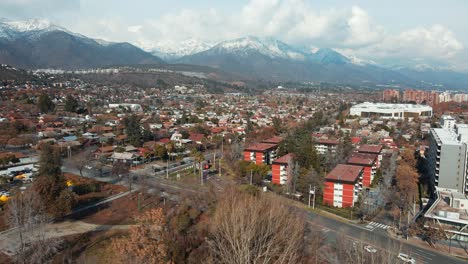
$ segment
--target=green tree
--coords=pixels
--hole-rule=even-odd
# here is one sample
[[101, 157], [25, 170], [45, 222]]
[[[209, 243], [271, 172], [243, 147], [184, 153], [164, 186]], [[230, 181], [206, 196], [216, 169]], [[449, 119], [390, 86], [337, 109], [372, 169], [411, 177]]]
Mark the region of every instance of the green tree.
[[136, 115], [132, 114], [131, 116], [127, 117], [123, 120], [123, 122], [126, 128], [126, 133], [128, 138], [128, 142], [132, 145], [137, 147], [141, 146], [142, 134], [142, 130], [139, 121], [138, 117]]
[[276, 133], [279, 134], [285, 131], [284, 130], [283, 124], [281, 119], [277, 117], [275, 117], [272, 119], [273, 125], [273, 127]]
[[46, 210], [51, 216], [58, 217], [65, 215], [70, 212], [75, 202], [75, 196], [71, 191], [67, 189], [66, 181], [61, 172], [61, 157], [59, 151], [49, 144], [45, 144], [42, 148], [39, 162], [40, 166], [37, 179], [34, 182], [32, 189], [37, 192], [45, 204]]
[[39, 161], [39, 165], [38, 176], [59, 176], [62, 174], [61, 167], [61, 158], [60, 153], [57, 148], [56, 150], [51, 144], [46, 144], [42, 146]]
[[39, 110], [43, 113], [48, 113], [54, 110], [55, 106], [48, 94], [43, 94], [39, 97], [38, 102], [38, 106]]
[[168, 158], [168, 154], [166, 149], [165, 146], [161, 145], [156, 145], [154, 151], [155, 157], [162, 159], [164, 159], [164, 160]]
[[70, 112], [76, 112], [78, 108], [78, 101], [70, 94], [66, 96], [65, 103], [65, 111]]

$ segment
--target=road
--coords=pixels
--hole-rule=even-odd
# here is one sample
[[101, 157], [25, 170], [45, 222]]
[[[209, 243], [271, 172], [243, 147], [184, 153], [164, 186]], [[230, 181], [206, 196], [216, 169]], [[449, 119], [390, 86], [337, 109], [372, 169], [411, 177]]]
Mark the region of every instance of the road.
[[436, 264], [449, 263], [453, 264], [464, 263], [468, 262], [442, 254], [410, 244], [398, 240], [390, 237], [382, 230], [374, 229], [372, 231], [360, 226], [339, 221], [332, 218], [323, 216], [313, 212], [309, 212], [308, 215], [309, 219], [308, 219], [311, 224], [320, 226], [325, 234], [328, 243], [335, 243], [336, 239], [340, 239], [340, 235], [345, 235], [355, 240], [361, 241], [365, 244], [369, 244], [373, 245], [381, 250], [388, 250], [393, 251], [396, 255], [400, 252], [408, 254], [417, 260], [417, 263], [432, 263]]

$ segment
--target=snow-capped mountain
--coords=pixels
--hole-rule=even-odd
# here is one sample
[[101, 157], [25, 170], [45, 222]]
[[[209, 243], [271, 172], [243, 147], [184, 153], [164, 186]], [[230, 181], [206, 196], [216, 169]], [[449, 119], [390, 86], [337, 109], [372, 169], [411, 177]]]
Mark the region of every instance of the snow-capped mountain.
[[71, 32], [64, 28], [53, 24], [46, 20], [36, 19], [24, 21], [11, 21], [3, 19], [0, 22], [0, 62], [13, 65], [24, 68], [55, 68], [70, 69], [96, 67], [111, 65], [128, 64], [155, 64], [164, 63], [161, 59], [134, 46], [128, 43], [115, 43], [92, 39], [82, 35]]
[[180, 42], [170, 41], [161, 41], [151, 45], [142, 45], [143, 49], [153, 54], [166, 60], [171, 61], [181, 58], [181, 57], [190, 55], [204, 51], [209, 49], [213, 47], [216, 43], [212, 42], [206, 42], [195, 39], [188, 39]]
[[222, 42], [216, 45], [212, 48], [206, 51], [210, 54], [234, 54], [238, 56], [249, 56], [253, 53], [258, 53], [267, 56], [271, 58], [279, 58], [295, 60], [306, 60], [307, 55], [295, 48], [285, 43], [275, 39], [271, 38], [263, 38], [251, 36], [246, 37]]
[[78, 37], [85, 37], [79, 34], [73, 33], [64, 28], [51, 23], [49, 20], [43, 19], [35, 19], [19, 21], [12, 21], [4, 19], [0, 19], [0, 38], [11, 40], [23, 37], [32, 38], [38, 37], [42, 34], [55, 31], [59, 31], [66, 32], [69, 34], [74, 35]]

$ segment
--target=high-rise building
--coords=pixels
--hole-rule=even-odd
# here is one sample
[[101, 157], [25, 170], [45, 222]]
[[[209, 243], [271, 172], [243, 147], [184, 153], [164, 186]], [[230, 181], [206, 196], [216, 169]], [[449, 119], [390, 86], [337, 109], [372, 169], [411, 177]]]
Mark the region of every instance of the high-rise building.
[[431, 140], [428, 154], [427, 156], [428, 172], [432, 180], [434, 187], [442, 190], [446, 189], [451, 190], [455, 190], [461, 193], [468, 193], [467, 166], [467, 160], [468, 126], [464, 125], [457, 125], [455, 130], [452, 130], [444, 128], [432, 128], [430, 132]]
[[386, 102], [399, 102], [400, 100], [400, 92], [397, 90], [391, 89], [387, 89], [383, 91], [383, 101]]
[[432, 106], [436, 106], [439, 102], [439, 95], [437, 92], [431, 91], [416, 90], [408, 89], [403, 92], [403, 101], [408, 102], [415, 102], [418, 104], [426, 104]]

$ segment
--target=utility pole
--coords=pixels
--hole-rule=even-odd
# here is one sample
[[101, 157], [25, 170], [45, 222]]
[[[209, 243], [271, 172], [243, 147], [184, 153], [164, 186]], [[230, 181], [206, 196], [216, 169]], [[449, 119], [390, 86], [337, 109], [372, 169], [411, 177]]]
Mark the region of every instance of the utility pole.
[[200, 167], [200, 175], [201, 185], [204, 185], [203, 174], [203, 166], [202, 162], [199, 163]]
[[170, 178], [169, 177], [168, 168], [169, 170], [169, 159], [167, 159], [166, 174], [166, 179]]
[[252, 185], [252, 175], [253, 171], [251, 169], [250, 174], [250, 185]]
[[224, 155], [224, 135], [223, 133], [222, 139], [221, 152], [221, 156], [219, 160], [219, 177], [221, 177], [222, 173], [221, 174], [222, 167], [221, 169], [222, 164], [221, 166], [221, 160], [223, 159]]
[[311, 185], [309, 185], [309, 189], [308, 204], [309, 209], [311, 206]]
[[315, 195], [316, 191], [315, 193], [316, 188], [314, 185], [313, 193], [314, 197], [313, 198], [313, 207], [311, 208], [315, 209], [315, 199], [316, 193]]

